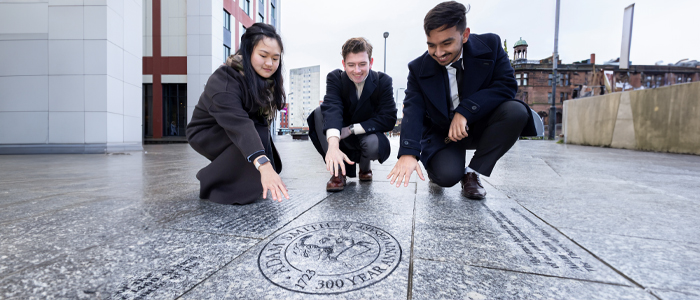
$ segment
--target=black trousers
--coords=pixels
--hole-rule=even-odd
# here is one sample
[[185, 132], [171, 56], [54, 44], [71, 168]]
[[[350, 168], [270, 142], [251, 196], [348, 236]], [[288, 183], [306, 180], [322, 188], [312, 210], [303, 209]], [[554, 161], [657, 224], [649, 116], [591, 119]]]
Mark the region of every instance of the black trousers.
[[443, 187], [452, 187], [463, 178], [466, 159], [466, 150], [476, 150], [469, 164], [470, 168], [483, 175], [489, 177], [496, 163], [515, 143], [518, 139], [529, 118], [529, 114], [524, 105], [516, 101], [507, 101], [499, 106], [486, 118], [474, 124], [467, 124], [469, 128], [467, 137], [457, 142], [450, 142], [446, 147], [435, 154], [425, 167], [429, 177], [433, 182]]
[[[366, 171], [371, 170], [371, 160], [380, 160], [379, 149], [379, 143], [377, 135], [373, 134], [361, 134], [357, 136], [360, 143], [359, 147], [355, 147], [361, 151], [362, 155], [358, 163], [361, 171]], [[316, 131], [319, 142], [324, 152], [327, 152], [328, 148], [327, 138], [323, 129], [324, 124], [322, 112], [320, 106], [314, 111], [314, 115], [316, 127]]]

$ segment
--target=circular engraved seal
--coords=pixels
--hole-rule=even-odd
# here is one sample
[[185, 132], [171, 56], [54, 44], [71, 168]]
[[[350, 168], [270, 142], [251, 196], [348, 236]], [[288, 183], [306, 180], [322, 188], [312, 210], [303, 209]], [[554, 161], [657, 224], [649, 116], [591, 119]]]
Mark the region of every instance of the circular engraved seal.
[[267, 243], [260, 253], [258, 261], [259, 269], [266, 278], [274, 284], [291, 291], [313, 294], [336, 294], [364, 288], [382, 280], [391, 274], [400, 263], [402, 252], [400, 246], [396, 239], [385, 231], [374, 226], [355, 222], [334, 221], [332, 222], [319, 222], [291, 229], [277, 236]]

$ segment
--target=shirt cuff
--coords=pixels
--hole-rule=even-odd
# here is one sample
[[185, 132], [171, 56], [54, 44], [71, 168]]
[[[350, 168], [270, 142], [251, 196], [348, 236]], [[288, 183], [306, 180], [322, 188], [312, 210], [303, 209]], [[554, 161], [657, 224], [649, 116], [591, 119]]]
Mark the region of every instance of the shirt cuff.
[[258, 157], [262, 155], [265, 155], [265, 150], [260, 150], [256, 152], [247, 157], [248, 162], [252, 162]]
[[353, 130], [355, 135], [365, 134], [366, 132], [365, 130], [360, 123], [357, 123], [353, 125]]
[[340, 130], [333, 128], [329, 128], [331, 129], [326, 130], [326, 134], [327, 140], [331, 137], [338, 137], [340, 140], [341, 133], [340, 135]]

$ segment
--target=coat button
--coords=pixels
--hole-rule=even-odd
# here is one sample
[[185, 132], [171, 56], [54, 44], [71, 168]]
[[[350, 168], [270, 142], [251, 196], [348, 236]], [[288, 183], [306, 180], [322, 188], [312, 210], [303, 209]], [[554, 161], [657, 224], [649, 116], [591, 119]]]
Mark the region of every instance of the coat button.
[[476, 110], [477, 108], [477, 106], [472, 106], [472, 110]]
[[408, 145], [410, 143], [408, 141], [404, 141], [404, 145]]

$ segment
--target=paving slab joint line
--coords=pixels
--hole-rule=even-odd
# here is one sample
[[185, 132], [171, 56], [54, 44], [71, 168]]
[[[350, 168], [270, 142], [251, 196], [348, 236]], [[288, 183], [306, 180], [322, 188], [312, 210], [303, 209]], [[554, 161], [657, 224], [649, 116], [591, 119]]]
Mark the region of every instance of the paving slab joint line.
[[336, 194], [330, 194], [325, 197], [309, 208], [301, 213], [296, 217], [281, 226], [276, 230], [271, 233], [267, 236], [261, 239], [254, 245], [247, 249], [237, 256], [232, 259], [221, 267], [210, 274], [210, 275], [198, 282], [189, 289], [185, 291], [180, 295], [174, 299], [181, 299], [185, 295], [194, 289], [202, 283], [207, 280], [239, 258], [243, 256], [263, 242], [271, 236], [273, 236], [280, 231], [286, 226], [288, 225], [310, 210], [317, 206], [321, 203], [327, 200], [327, 199]]
[[[606, 233], [606, 235], [612, 236], [616, 236], [630, 238], [646, 240], [655, 241], [666, 242], [670, 242], [695, 245], [700, 244], [700, 242], [696, 242], [684, 240], [666, 239], [648, 237], [632, 235], [618, 234], [610, 233]], [[563, 228], [575, 230], [580, 230], [579, 228], [571, 227], [560, 227]], [[600, 232], [594, 231], [588, 231], [588, 233], [596, 234], [600, 234]]]
[[596, 259], [611, 269], [618, 274], [646, 292], [657, 298], [661, 300], [661, 298], [652, 292], [650, 292], [650, 289], [644, 286], [625, 274], [620, 270], [614, 267], [609, 263], [601, 258], [585, 247], [574, 240], [554, 226], [549, 223], [519, 202], [520, 201], [515, 200], [521, 207], [543, 222], [549, 226], [554, 230], [579, 247], [588, 253]]
[[422, 260], [443, 263], [451, 262], [449, 263], [459, 263], [466, 266], [485, 269], [523, 274], [539, 276], [553, 278], [561, 279], [578, 281], [592, 283], [603, 284], [607, 285], [623, 287], [634, 288], [634, 286], [610, 282], [578, 278], [569, 277], [553, 275], [531, 272], [515, 270], [488, 266], [471, 264], [469, 263], [464, 263], [457, 261], [452, 261], [435, 259], [427, 258], [419, 258]]
[[2, 277], [0, 277], [0, 282], [1, 282], [13, 276], [26, 270], [38, 267], [44, 267], [48, 266], [57, 261], [64, 259], [69, 256], [66, 254], [62, 254], [54, 258], [44, 261], [37, 264], [31, 265], [20, 269], [6, 275]]
[[[417, 196], [414, 196], [414, 204], [412, 220], [411, 243], [410, 247], [409, 264], [408, 276], [407, 299], [410, 300], [412, 299], [413, 271], [413, 263], [414, 239], [415, 230], [416, 208], [416, 200]], [[417, 192], [417, 183], [416, 185], [416, 194]]]
[[250, 239], [257, 240], [264, 240], [265, 238], [237, 235], [218, 233], [211, 232], [198, 230], [194, 230], [178, 228], [168, 227], [162, 227], [162, 229], [164, 229], [176, 231], [180, 231], [196, 233], [197, 233], [220, 236], [231, 237]]
[[[50, 215], [59, 212], [82, 206], [83, 205], [91, 204], [100, 202], [113, 200], [106, 197], [98, 199], [92, 199], [86, 200], [82, 202], [73, 203], [60, 207], [44, 211], [34, 215], [31, 215], [14, 219], [8, 221], [4, 221], [0, 222], [0, 225], [5, 225], [10, 224], [29, 219], [33, 219], [47, 215]], [[26, 204], [26, 201], [21, 201], [17, 204]]]
[[563, 178], [555, 168], [547, 161], [541, 158], [540, 158], [544, 163], [561, 178], [563, 179]]

